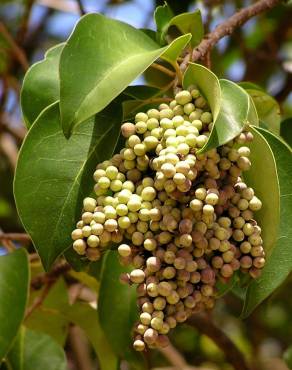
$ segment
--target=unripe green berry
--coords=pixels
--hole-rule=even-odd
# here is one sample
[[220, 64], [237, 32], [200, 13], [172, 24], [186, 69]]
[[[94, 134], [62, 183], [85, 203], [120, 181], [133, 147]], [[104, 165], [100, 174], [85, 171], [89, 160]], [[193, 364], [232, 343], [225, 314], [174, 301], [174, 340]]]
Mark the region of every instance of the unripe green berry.
[[184, 105], [192, 101], [192, 96], [190, 92], [186, 90], [184, 90], [179, 92], [175, 95], [175, 99], [178, 104], [183, 105]]
[[96, 206], [96, 200], [92, 198], [88, 197], [83, 200], [83, 205], [84, 211], [89, 212], [93, 212]]

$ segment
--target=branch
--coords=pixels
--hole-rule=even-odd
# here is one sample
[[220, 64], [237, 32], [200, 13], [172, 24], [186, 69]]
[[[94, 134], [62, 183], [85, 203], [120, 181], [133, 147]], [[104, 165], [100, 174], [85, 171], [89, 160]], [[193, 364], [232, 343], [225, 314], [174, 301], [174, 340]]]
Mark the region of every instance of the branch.
[[86, 12], [83, 5], [82, 0], [76, 0], [78, 5], [80, 15], [82, 16], [86, 14]]
[[25, 243], [31, 242], [31, 239], [29, 235], [24, 233], [4, 233], [0, 231], [0, 240], [4, 240], [19, 241]]
[[11, 50], [12, 53], [24, 70], [25, 71], [29, 68], [29, 64], [28, 62], [25, 54], [21, 47], [17, 44], [3, 23], [4, 22], [0, 22], [0, 32], [4, 38], [10, 46]]
[[38, 275], [31, 280], [31, 287], [36, 290], [39, 289], [42, 285], [54, 282], [62, 275], [69, 271], [72, 267], [66, 262], [62, 262], [60, 263], [55, 265], [50, 272], [47, 273], [43, 273]]
[[214, 47], [218, 41], [228, 35], [232, 34], [236, 28], [241, 26], [246, 23], [249, 19], [262, 13], [274, 7], [279, 4], [282, 0], [260, 0], [252, 5], [247, 7], [240, 10], [225, 21], [217, 26], [214, 31], [210, 32], [195, 49], [191, 53], [187, 54], [183, 61], [180, 68], [184, 71], [186, 69], [188, 62], [193, 61], [197, 61], [205, 57], [208, 52]]
[[198, 329], [201, 333], [206, 335], [215, 342], [217, 346], [222, 350], [225, 355], [228, 362], [233, 366], [235, 370], [249, 370], [248, 366], [243, 355], [237, 347], [221, 329], [214, 325], [210, 318], [204, 315], [194, 315], [189, 318], [188, 323]]

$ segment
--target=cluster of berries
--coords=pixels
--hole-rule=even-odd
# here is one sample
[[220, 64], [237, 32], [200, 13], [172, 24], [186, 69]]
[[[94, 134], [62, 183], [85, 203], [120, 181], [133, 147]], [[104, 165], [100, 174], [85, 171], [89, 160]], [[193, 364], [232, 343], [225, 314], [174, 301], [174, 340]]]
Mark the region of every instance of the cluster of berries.
[[121, 264], [133, 266], [132, 272], [121, 275], [121, 281], [130, 284], [137, 284], [138, 303], [140, 310], [140, 317], [135, 329], [134, 348], [139, 351], [169, 344], [167, 333], [179, 323], [185, 322], [192, 313], [213, 308], [215, 301], [217, 280], [228, 281], [238, 269], [254, 278], [258, 277], [265, 263], [265, 256], [260, 228], [254, 218], [254, 213], [263, 206], [252, 190], [243, 180], [242, 173], [251, 167], [249, 143], [254, 137], [247, 127], [238, 137], [224, 145], [208, 151], [201, 150], [207, 142], [213, 126], [212, 115], [205, 99], [196, 88], [192, 87], [177, 94], [169, 104], [162, 104], [157, 108], [136, 114], [134, 123], [127, 122], [122, 125], [121, 130], [126, 142], [125, 147], [110, 160], [99, 164], [94, 174], [96, 198], [85, 198], [83, 215], [72, 234], [74, 251], [92, 261], [98, 260], [104, 250], [117, 243]]

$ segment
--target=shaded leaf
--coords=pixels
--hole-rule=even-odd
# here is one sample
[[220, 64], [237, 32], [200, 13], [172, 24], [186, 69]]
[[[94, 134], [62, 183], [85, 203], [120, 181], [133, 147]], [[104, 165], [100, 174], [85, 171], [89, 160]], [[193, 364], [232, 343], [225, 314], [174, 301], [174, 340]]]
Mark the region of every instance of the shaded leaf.
[[292, 118], [289, 118], [281, 122], [280, 129], [280, 133], [282, 137], [290, 146], [291, 148], [292, 144]]
[[20, 249], [10, 254], [0, 257], [0, 303], [1, 301], [0, 310], [0, 361], [6, 355], [13, 340], [16, 336], [24, 316], [28, 293], [29, 281], [29, 273], [27, 253], [24, 249]]
[[38, 369], [55, 370], [66, 370], [67, 366], [65, 353], [62, 347], [57, 344], [51, 337], [46, 334], [40, 332], [36, 332], [28, 329], [24, 329], [23, 360], [23, 370], [34, 370]]
[[113, 103], [109, 107], [95, 117], [77, 127], [70, 140], [65, 140], [60, 123], [59, 110], [58, 104], [54, 104], [44, 111], [31, 128], [21, 148], [15, 177], [14, 190], [17, 207], [22, 222], [26, 230], [30, 235], [46, 269], [48, 269], [55, 259], [68, 248], [72, 243], [70, 234], [80, 217], [83, 198], [91, 193], [94, 184], [92, 176], [96, 164], [110, 157], [114, 150], [119, 134], [122, 111], [120, 105]]
[[[61, 311], [66, 309], [69, 305], [67, 287], [62, 277], [60, 278], [51, 288], [47, 296], [40, 307], [36, 308], [32, 313], [25, 321], [25, 326], [31, 330], [43, 332], [51, 337], [59, 344], [63, 346], [65, 343], [68, 331], [69, 322], [67, 317], [61, 314]], [[41, 294], [43, 290], [35, 291], [31, 292], [30, 300], [31, 304], [37, 296]]]
[[101, 370], [113, 370], [118, 369], [119, 361], [108, 342], [101, 328], [98, 320], [98, 316], [96, 310], [91, 307], [87, 304], [80, 303], [76, 303], [69, 307], [65, 312], [66, 317], [72, 322], [84, 330], [85, 333], [92, 345], [97, 355], [99, 362]]
[[23, 327], [21, 327], [16, 338], [15, 339], [11, 348], [5, 360], [6, 363], [10, 365], [9, 367], [13, 370], [23, 370], [23, 356], [24, 336], [24, 332]]
[[75, 125], [87, 119], [104, 108], [117, 96], [139, 75], [150, 65], [170, 48], [171, 52], [166, 55], [167, 60], [177, 53], [177, 45], [182, 48], [188, 43], [187, 38], [175, 40], [168, 46], [161, 48], [150, 38], [142, 32], [125, 23], [107, 18], [99, 14], [89, 14], [81, 18], [67, 42], [61, 55], [60, 66], [60, 108], [63, 131], [68, 136]]
[[252, 98], [256, 108], [260, 122], [262, 127], [267, 129], [271, 131], [276, 134], [279, 134], [280, 126], [280, 118], [281, 120], [280, 111], [280, 107], [277, 101], [271, 96], [265, 92], [261, 90], [255, 89], [245, 89]]
[[[243, 173], [246, 183], [254, 189], [256, 194], [262, 202], [263, 205], [261, 210], [255, 213], [255, 217], [262, 229], [262, 237], [264, 241], [264, 247], [267, 258], [271, 255], [272, 251], [275, 246], [279, 229], [280, 215], [280, 191], [278, 177], [277, 168], [274, 156], [268, 142], [262, 134], [254, 128], [251, 128], [254, 138], [252, 142], [249, 145], [251, 151], [250, 158], [252, 164], [250, 170]], [[263, 181], [263, 179], [268, 179], [268, 181]]]
[[199, 9], [191, 13], [183, 13], [176, 16], [172, 18], [169, 24], [169, 26], [175, 26], [180, 30], [182, 34], [186, 34], [189, 33], [193, 36], [192, 37], [190, 41], [192, 47], [196, 47], [201, 41], [204, 35], [204, 28], [203, 24], [200, 10]]
[[[271, 133], [263, 129], [257, 128], [257, 131], [260, 132], [269, 144], [273, 152], [276, 162], [280, 188], [280, 227], [276, 244], [269, 259], [264, 268], [261, 277], [253, 282], [249, 285], [243, 310], [242, 317], [246, 317], [282, 283], [288, 275], [292, 269], [292, 253], [291, 249], [292, 227], [292, 197], [291, 193], [292, 183], [292, 153], [290, 148], [280, 139]], [[270, 181], [270, 179], [263, 179], [266, 181]], [[266, 162], [262, 166], [266, 166]]]
[[136, 303], [136, 293], [134, 285], [131, 287], [123, 285], [119, 280], [120, 274], [127, 270], [119, 264], [118, 253], [115, 251], [109, 251], [104, 257], [103, 268], [101, 278], [101, 282], [98, 303], [98, 311], [100, 323], [108, 340], [116, 354], [120, 357], [125, 359], [131, 363], [138, 369], [143, 369], [143, 361], [141, 356], [132, 349], [133, 338], [132, 336], [134, 325], [137, 319], [138, 311]]
[[21, 93], [21, 104], [23, 116], [27, 127], [29, 128], [41, 112], [47, 107], [58, 100], [59, 100], [59, 63], [61, 52], [65, 44], [63, 43], [53, 47], [46, 52], [44, 60], [36, 63], [29, 69], [24, 78]]
[[165, 39], [166, 34], [169, 27], [170, 22], [173, 17], [173, 13], [171, 9], [166, 2], [165, 4], [156, 8], [154, 13], [154, 17], [157, 29], [156, 36], [157, 41], [160, 45], [164, 45], [167, 43]]

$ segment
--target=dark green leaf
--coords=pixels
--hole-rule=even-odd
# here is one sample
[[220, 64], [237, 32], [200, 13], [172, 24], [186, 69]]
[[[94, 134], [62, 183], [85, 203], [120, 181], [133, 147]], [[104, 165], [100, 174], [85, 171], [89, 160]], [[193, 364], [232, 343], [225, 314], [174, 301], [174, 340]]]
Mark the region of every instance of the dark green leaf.
[[58, 104], [54, 104], [44, 111], [32, 127], [27, 136], [21, 149], [15, 176], [14, 193], [19, 214], [25, 228], [30, 235], [46, 269], [48, 269], [55, 259], [59, 255], [69, 248], [72, 242], [70, 234], [80, 216], [83, 198], [92, 192], [94, 183], [92, 177], [96, 163], [111, 157], [118, 138], [122, 113], [120, 105], [113, 103], [94, 118], [92, 118], [77, 127], [70, 140], [65, 139], [60, 123], [59, 110]]
[[117, 96], [140, 74], [159, 57], [163, 58], [168, 49], [171, 50], [165, 56], [168, 60], [177, 54], [178, 45], [182, 50], [189, 40], [189, 36], [176, 39], [171, 45], [162, 48], [142, 32], [125, 23], [107, 18], [99, 14], [88, 14], [79, 21], [65, 46], [61, 55], [60, 66], [60, 108], [63, 131], [68, 136], [71, 132], [73, 127], [101, 110], [106, 106]]
[[21, 104], [23, 116], [27, 127], [29, 128], [41, 112], [44, 109], [59, 99], [59, 63], [61, 52], [64, 46], [64, 42], [48, 50], [45, 55], [45, 59], [33, 65], [26, 74], [23, 83], [21, 93]]
[[51, 370], [67, 370], [67, 364], [65, 354], [63, 348], [56, 343], [51, 337], [46, 334], [40, 332], [36, 332], [28, 329], [24, 329], [24, 339], [23, 364], [23, 370], [34, 370], [38, 369]]
[[[280, 188], [280, 228], [276, 244], [260, 278], [252, 282], [248, 288], [245, 304], [243, 309], [242, 316], [246, 317], [283, 282], [290, 272], [292, 268], [292, 252], [291, 248], [292, 230], [292, 197], [291, 193], [292, 185], [292, 153], [290, 148], [280, 139], [268, 131], [259, 128], [256, 130], [262, 134], [269, 144], [273, 152], [276, 162]], [[271, 178], [262, 178], [263, 181], [270, 183]], [[266, 159], [264, 158], [262, 164], [263, 167], [267, 165]]]
[[67, 308], [65, 312], [66, 317], [72, 322], [84, 330], [84, 331], [91, 343], [97, 355], [99, 362], [101, 370], [113, 370], [118, 369], [119, 360], [114, 353], [105, 336], [101, 328], [98, 319], [97, 311], [88, 305], [90, 304], [76, 303], [75, 304]]
[[292, 147], [292, 118], [289, 118], [281, 122], [280, 129], [280, 133], [283, 139]]
[[[254, 138], [254, 139], [249, 145], [251, 152], [250, 158], [252, 165], [249, 171], [244, 172], [244, 178], [248, 185], [254, 189], [256, 194], [262, 202], [263, 206], [261, 210], [255, 213], [255, 217], [262, 229], [262, 235], [264, 242], [264, 247], [267, 258], [270, 256], [275, 245], [278, 236], [280, 217], [280, 192], [277, 169], [274, 156], [269, 144], [263, 135], [256, 128], [251, 128]], [[263, 179], [268, 179], [268, 181], [263, 181]]]
[[5, 360], [6, 363], [9, 364], [11, 369], [14, 370], [23, 370], [23, 350], [24, 340], [23, 342], [24, 331], [22, 327], [21, 327], [16, 338], [15, 339], [11, 348]]
[[136, 302], [136, 296], [135, 287], [125, 286], [119, 282], [119, 277], [121, 273], [127, 271], [119, 263], [118, 255], [116, 251], [109, 251], [104, 257], [104, 263], [101, 278], [101, 283], [98, 304], [98, 310], [100, 323], [108, 340], [116, 354], [134, 364], [135, 368], [139, 369], [143, 369], [143, 364], [142, 357], [132, 350], [132, 346], [133, 340], [132, 336], [134, 324], [137, 319], [138, 312]]
[[24, 315], [27, 300], [29, 283], [29, 273], [27, 253], [23, 248], [5, 256], [0, 256], [0, 303], [1, 301], [0, 310], [0, 361], [6, 355], [13, 340], [16, 337]]
[[157, 31], [156, 35], [157, 41], [160, 45], [164, 45], [167, 43], [165, 39], [166, 34], [169, 27], [170, 22], [173, 17], [173, 13], [167, 3], [165, 3], [165, 4], [156, 8], [154, 13], [154, 17], [157, 29]]

